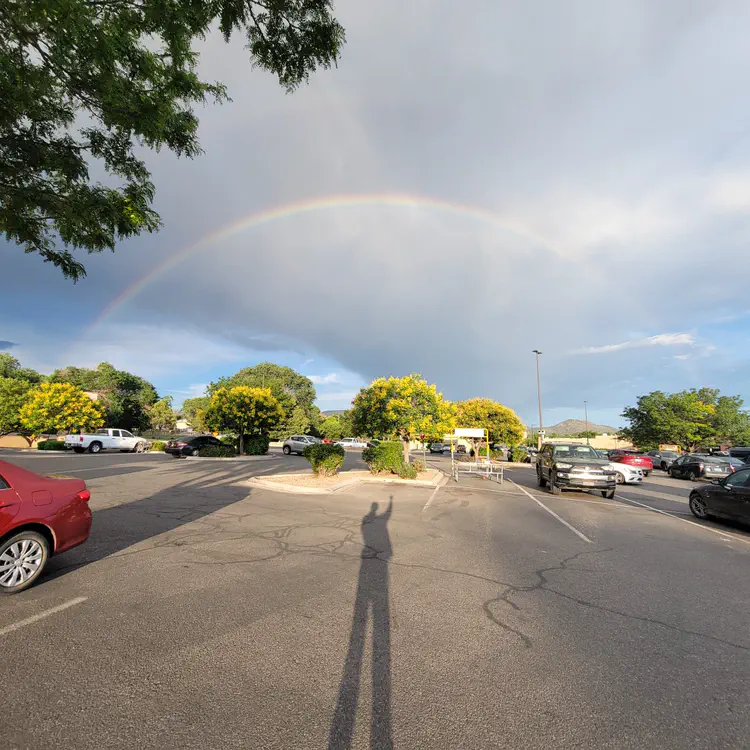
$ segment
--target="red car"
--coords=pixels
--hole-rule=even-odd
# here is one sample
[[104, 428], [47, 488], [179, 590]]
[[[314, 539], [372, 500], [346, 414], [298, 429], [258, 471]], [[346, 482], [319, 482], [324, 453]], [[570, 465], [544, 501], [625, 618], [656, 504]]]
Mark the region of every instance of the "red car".
[[616, 449], [608, 453], [609, 460], [613, 462], [617, 462], [641, 468], [645, 477], [649, 476], [653, 468], [653, 464], [652, 460], [649, 456], [643, 455], [633, 450]]
[[39, 475], [4, 461], [0, 461], [0, 593], [8, 594], [20, 592], [32, 585], [41, 574], [49, 557], [85, 542], [91, 530], [92, 514], [89, 505], [90, 493], [83, 480], [72, 478], [56, 478]]

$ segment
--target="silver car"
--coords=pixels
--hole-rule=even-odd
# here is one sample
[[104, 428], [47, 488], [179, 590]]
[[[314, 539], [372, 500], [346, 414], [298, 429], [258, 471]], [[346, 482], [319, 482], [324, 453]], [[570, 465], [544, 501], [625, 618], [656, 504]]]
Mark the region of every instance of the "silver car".
[[313, 444], [321, 443], [322, 441], [318, 438], [310, 436], [292, 436], [283, 442], [283, 452], [286, 456], [292, 453], [302, 454], [306, 447]]
[[667, 472], [669, 468], [676, 459], [680, 457], [679, 453], [672, 451], [666, 451], [652, 450], [645, 454], [647, 456], [651, 458], [654, 469], [659, 468]]

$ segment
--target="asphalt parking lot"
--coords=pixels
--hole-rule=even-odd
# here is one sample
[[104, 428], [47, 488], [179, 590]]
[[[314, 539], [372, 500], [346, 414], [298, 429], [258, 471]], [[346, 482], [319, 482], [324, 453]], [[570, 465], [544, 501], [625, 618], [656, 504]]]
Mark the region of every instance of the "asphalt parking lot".
[[[750, 532], [744, 527], [694, 520], [686, 504], [691, 484], [653, 475], [640, 487], [619, 487], [615, 500], [577, 491], [554, 496], [538, 489], [531, 468], [509, 470], [502, 485], [473, 478], [432, 488], [369, 485], [326, 496], [278, 494], [247, 485], [249, 476], [307, 467], [301, 458], [280, 456], [244, 462], [176, 460], [155, 456], [4, 454], [0, 456], [38, 472], [81, 476], [91, 486], [94, 523], [89, 543], [53, 559], [43, 580], [27, 592], [0, 600], [3, 684], [14, 687], [0, 726], [0, 746], [11, 748], [367, 748], [745, 748], [750, 731]], [[361, 459], [351, 452], [346, 463], [354, 469]]]

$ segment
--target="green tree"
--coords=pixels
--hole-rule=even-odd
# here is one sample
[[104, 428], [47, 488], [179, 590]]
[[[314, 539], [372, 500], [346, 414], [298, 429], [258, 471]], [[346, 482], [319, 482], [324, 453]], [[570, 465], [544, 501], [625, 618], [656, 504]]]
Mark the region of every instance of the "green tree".
[[[320, 412], [314, 404], [316, 392], [312, 381], [291, 368], [267, 362], [252, 367], [244, 368], [231, 376], [220, 379], [208, 386], [208, 394], [212, 395], [217, 389], [225, 387], [246, 386], [257, 388], [269, 388], [283, 409], [285, 415], [276, 426], [272, 428], [269, 436], [272, 440], [285, 439], [291, 435], [306, 432], [315, 421], [319, 419]], [[303, 430], [295, 429], [303, 421], [298, 411], [295, 416], [295, 407], [300, 407], [304, 413], [306, 421]]]
[[589, 439], [597, 437], [597, 433], [593, 431], [583, 431], [581, 432], [576, 434], [575, 437], [578, 438], [587, 438]]
[[125, 371], [118, 370], [108, 363], [100, 363], [96, 369], [69, 367], [53, 372], [49, 378], [49, 382], [67, 382], [84, 390], [98, 393], [106, 411], [106, 420], [109, 425], [136, 431], [148, 428], [150, 424], [149, 411], [159, 398], [153, 385], [144, 379]]
[[283, 409], [269, 388], [256, 388], [248, 386], [220, 387], [212, 395], [205, 419], [207, 424], [213, 429], [237, 432], [239, 436], [239, 454], [243, 454], [244, 447], [243, 442], [245, 433], [252, 435], [257, 434], [266, 435], [284, 416]]
[[28, 381], [13, 377], [0, 377], [0, 436], [12, 433], [18, 433], [23, 435], [31, 445], [28, 433], [20, 422], [20, 411], [28, 398], [30, 390], [35, 386]]
[[622, 429], [620, 434], [643, 450], [657, 449], [660, 444], [676, 444], [691, 452], [701, 445], [712, 440], [715, 434], [713, 423], [716, 407], [710, 402], [712, 398], [708, 388], [702, 392], [691, 390], [672, 394], [656, 391], [639, 397], [636, 407], [627, 407], [621, 415], [631, 424], [627, 427]]
[[210, 401], [210, 397], [204, 396], [190, 399], [184, 399], [182, 407], [182, 413], [183, 417], [195, 431], [206, 432], [208, 428], [204, 421], [205, 413], [208, 408]]
[[393, 377], [376, 379], [369, 386], [360, 390], [354, 399], [352, 411], [354, 433], [379, 438], [397, 437], [404, 441], [404, 460], [408, 463], [408, 442], [423, 433], [429, 438], [440, 438], [455, 425], [455, 416], [453, 405], [445, 401], [434, 385], [429, 385], [418, 373], [400, 378]]
[[172, 397], [168, 396], [155, 403], [149, 412], [150, 425], [153, 430], [157, 431], [170, 432], [176, 430], [176, 417], [172, 405]]
[[320, 431], [324, 437], [333, 440], [339, 440], [343, 437], [347, 436], [345, 433], [344, 426], [338, 415], [331, 415], [324, 419], [320, 427]]
[[20, 424], [34, 436], [46, 433], [81, 431], [92, 431], [104, 425], [104, 409], [78, 388], [68, 383], [44, 383], [31, 391], [20, 411]]
[[22, 367], [18, 359], [7, 353], [0, 353], [0, 377], [25, 380], [31, 383], [38, 383], [42, 381], [42, 376], [37, 372], [31, 369]]
[[[319, 67], [328, 68], [337, 61], [344, 42], [344, 32], [331, 13], [330, 0], [193, 0], [184, 3], [161, 0], [3, 0], [0, 4], [0, 79], [3, 92], [0, 113], [0, 233], [60, 268], [65, 276], [78, 280], [86, 271], [72, 253], [70, 247], [95, 252], [114, 248], [117, 240], [159, 228], [160, 218], [151, 207], [155, 190], [140, 151], [166, 147], [182, 157], [200, 154], [194, 105], [228, 99], [222, 84], [202, 82], [196, 73], [199, 55], [193, 47], [217, 26], [226, 41], [236, 32], [245, 34], [252, 63], [276, 75], [281, 85], [291, 91]], [[101, 182], [91, 179], [90, 170], [107, 172], [111, 178]]]
[[475, 428], [483, 428], [487, 429], [490, 444], [499, 443], [510, 446], [515, 446], [522, 442], [525, 432], [524, 425], [513, 410], [495, 401], [485, 398], [475, 398], [456, 403], [456, 423], [458, 427]]

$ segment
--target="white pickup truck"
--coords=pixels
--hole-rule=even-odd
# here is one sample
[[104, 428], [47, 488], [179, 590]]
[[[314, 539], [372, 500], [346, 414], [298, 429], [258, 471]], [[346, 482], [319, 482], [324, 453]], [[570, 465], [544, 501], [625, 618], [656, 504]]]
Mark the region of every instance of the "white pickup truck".
[[68, 434], [64, 440], [66, 448], [71, 449], [78, 453], [88, 452], [97, 453], [103, 450], [116, 450], [124, 452], [134, 452], [141, 453], [145, 451], [147, 443], [143, 438], [134, 435], [126, 430], [107, 428], [97, 430], [95, 434]]

